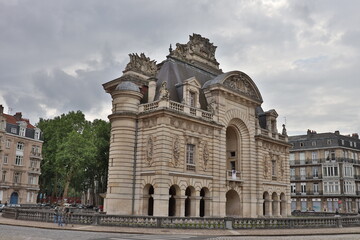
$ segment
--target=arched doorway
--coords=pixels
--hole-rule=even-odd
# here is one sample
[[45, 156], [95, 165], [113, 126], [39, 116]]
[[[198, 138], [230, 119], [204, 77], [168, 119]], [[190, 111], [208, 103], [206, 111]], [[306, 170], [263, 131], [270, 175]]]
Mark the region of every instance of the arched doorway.
[[179, 213], [178, 208], [179, 210], [179, 204], [176, 200], [176, 197], [179, 196], [180, 190], [178, 186], [176, 185], [172, 185], [169, 190], [169, 199], [168, 212], [168, 216], [177, 216]]
[[200, 194], [200, 209], [199, 215], [200, 217], [209, 216], [210, 214], [210, 207], [209, 205], [210, 203], [208, 199], [209, 197], [209, 190], [205, 187], [201, 189]]
[[240, 198], [238, 194], [235, 190], [229, 190], [226, 194], [226, 216], [240, 216]]
[[263, 195], [263, 215], [266, 216], [270, 216], [270, 199], [269, 194], [268, 192], [264, 192]]
[[10, 200], [10, 204], [18, 204], [18, 193], [17, 192], [13, 192], [11, 195]]
[[194, 216], [195, 216], [195, 203], [193, 199], [192, 201], [192, 196], [195, 196], [195, 189], [192, 187], [190, 186], [186, 188], [185, 193], [186, 198], [185, 201], [185, 217]]
[[154, 212], [154, 201], [153, 196], [154, 192], [154, 188], [151, 184], [147, 184], [144, 188], [143, 193], [144, 196], [143, 201], [143, 213], [149, 216], [153, 216]]
[[280, 215], [282, 216], [286, 216], [286, 200], [285, 195], [286, 194], [282, 193], [280, 195]]

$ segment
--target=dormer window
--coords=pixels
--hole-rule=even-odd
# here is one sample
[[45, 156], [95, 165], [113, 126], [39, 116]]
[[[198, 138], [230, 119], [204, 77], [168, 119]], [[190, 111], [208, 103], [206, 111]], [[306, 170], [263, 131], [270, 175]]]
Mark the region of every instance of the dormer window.
[[13, 127], [12, 129], [11, 127], [11, 133], [16, 134], [17, 134], [17, 129]]
[[27, 129], [20, 127], [19, 135], [21, 136], [25, 136], [25, 130]]
[[177, 86], [178, 88], [182, 88], [183, 96], [183, 103], [184, 103], [192, 108], [200, 108], [199, 98], [199, 94], [201, 86], [200, 84], [195, 77], [191, 77], [183, 82], [182, 84], [178, 84]]

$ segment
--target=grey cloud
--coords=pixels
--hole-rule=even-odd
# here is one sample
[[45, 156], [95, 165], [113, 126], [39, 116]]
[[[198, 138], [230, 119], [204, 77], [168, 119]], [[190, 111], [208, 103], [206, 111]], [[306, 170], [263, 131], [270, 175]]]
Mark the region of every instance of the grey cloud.
[[[359, 5], [358, 1], [349, 1], [345, 4], [341, 1], [283, 1], [284, 5], [268, 7], [271, 2], [251, 1], [194, 1], [190, 0], [176, 1], [106, 1], [36, 0], [12, 2], [0, 1], [0, 89], [6, 104], [30, 117], [35, 122], [41, 117], [52, 117], [42, 108], [55, 109], [58, 114], [72, 110], [81, 110], [93, 114], [102, 111], [103, 106], [109, 106], [110, 111], [111, 100], [103, 90], [101, 84], [120, 76], [128, 60], [128, 53], [143, 53], [160, 63], [168, 53], [169, 44], [186, 43], [191, 33], [199, 33], [208, 38], [218, 47], [216, 57], [224, 71], [239, 69], [250, 75], [258, 86], [264, 98], [264, 109], [275, 108], [280, 115], [279, 123], [286, 115], [289, 133], [296, 132], [310, 128], [315, 130], [360, 132], [359, 115], [354, 109], [360, 107], [356, 101], [359, 84], [356, 78], [359, 73], [359, 28], [356, 23], [360, 21], [357, 11]], [[100, 115], [95, 117], [106, 119], [106, 116]], [[330, 99], [339, 99], [332, 103]]]

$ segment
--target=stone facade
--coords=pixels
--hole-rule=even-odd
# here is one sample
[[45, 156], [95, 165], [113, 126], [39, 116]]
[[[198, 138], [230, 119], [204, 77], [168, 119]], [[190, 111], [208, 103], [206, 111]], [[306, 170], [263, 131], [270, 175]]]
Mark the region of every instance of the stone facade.
[[40, 140], [41, 133], [39, 129], [30, 124], [29, 120], [22, 118], [22, 114], [19, 112], [14, 115], [10, 115], [3, 113], [3, 108], [0, 104], [0, 164], [1, 168], [0, 189], [0, 200], [2, 203], [17, 204], [35, 204], [37, 200], [37, 196], [39, 189], [38, 179], [41, 173], [40, 168], [40, 163], [42, 159], [41, 152], [43, 141]]
[[291, 206], [292, 210], [326, 212], [357, 213], [360, 209], [360, 142], [358, 134], [348, 135], [341, 135], [339, 131], [332, 133], [318, 133], [314, 131], [308, 130], [306, 135], [289, 136], [289, 141], [292, 145], [290, 152], [290, 168], [291, 190], [292, 201]]
[[109, 117], [111, 124], [111, 136], [109, 164], [108, 187], [104, 207], [105, 212], [112, 214], [170, 216], [229, 216], [248, 217], [271, 216], [287, 216], [290, 212], [290, 191], [288, 154], [290, 146], [287, 142], [285, 126], [282, 133], [278, 133], [276, 123], [277, 114], [275, 110], [263, 111], [261, 107], [263, 100], [258, 88], [250, 77], [241, 71], [222, 72], [215, 57], [216, 47], [207, 39], [194, 33], [187, 44], [177, 44], [174, 51], [170, 45], [168, 58], [158, 65], [143, 55], [130, 54], [130, 61], [121, 77], [103, 84], [104, 89], [112, 96], [112, 113]]

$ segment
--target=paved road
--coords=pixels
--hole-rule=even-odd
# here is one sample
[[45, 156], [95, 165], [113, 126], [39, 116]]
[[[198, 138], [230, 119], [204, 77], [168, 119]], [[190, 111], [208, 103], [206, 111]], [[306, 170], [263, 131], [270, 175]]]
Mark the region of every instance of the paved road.
[[360, 234], [325, 235], [321, 236], [320, 235], [306, 236], [279, 236], [269, 237], [261, 236], [257, 237], [253, 236], [248, 236], [234, 237], [228, 236], [224, 237], [220, 236], [195, 236], [182, 234], [172, 235], [168, 235], [160, 234], [162, 235], [136, 234], [115, 233], [97, 232], [75, 231], [60, 229], [47, 229], [27, 227], [4, 225], [0, 225], [0, 240], [60, 240], [64, 239], [69, 240], [206, 240], [204, 239], [213, 240], [289, 240], [287, 239], [296, 240], [336, 240], [341, 239], [352, 240], [356, 240], [360, 239]]
[[64, 240], [62, 239], [71, 240], [178, 240], [176, 239], [183, 240], [202, 240], [210, 237], [203, 236], [179, 235], [154, 235], [134, 234], [112, 233], [96, 232], [76, 231], [72, 231], [61, 229], [48, 229], [25, 227], [4, 225], [0, 225], [0, 240]]

